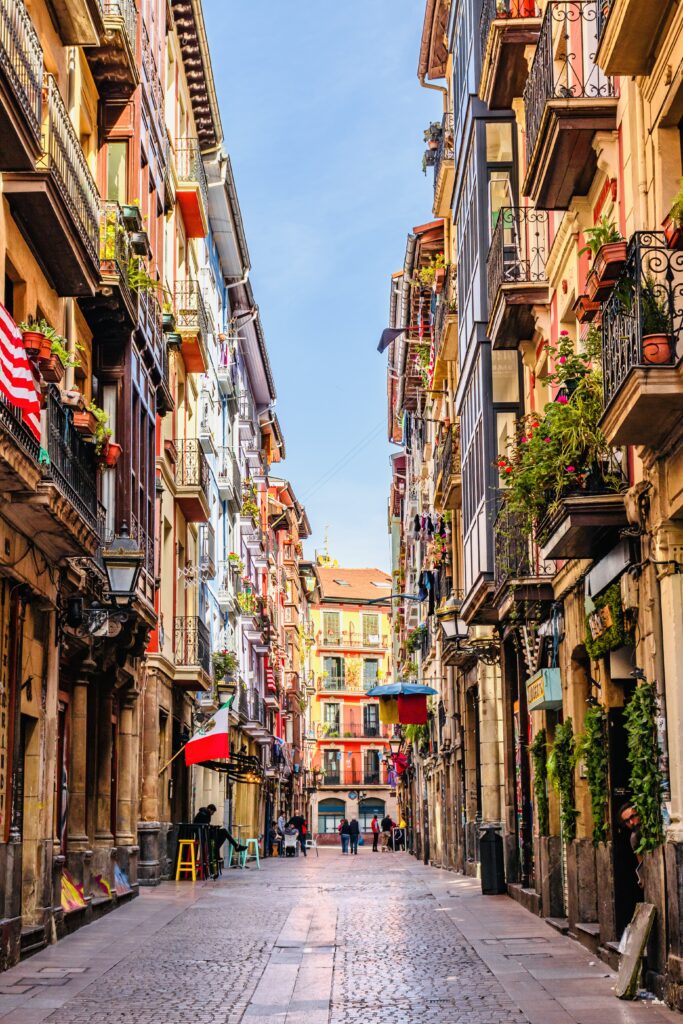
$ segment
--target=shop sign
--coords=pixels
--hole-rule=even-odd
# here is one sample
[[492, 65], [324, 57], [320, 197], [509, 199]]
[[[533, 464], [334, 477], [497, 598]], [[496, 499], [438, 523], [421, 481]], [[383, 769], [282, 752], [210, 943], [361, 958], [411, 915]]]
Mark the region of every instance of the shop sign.
[[608, 603], [588, 616], [588, 623], [592, 638], [594, 641], [598, 639], [608, 631], [614, 624], [611, 608]]
[[538, 671], [526, 681], [527, 702], [528, 710], [556, 710], [562, 708], [562, 689], [560, 668], [546, 668]]

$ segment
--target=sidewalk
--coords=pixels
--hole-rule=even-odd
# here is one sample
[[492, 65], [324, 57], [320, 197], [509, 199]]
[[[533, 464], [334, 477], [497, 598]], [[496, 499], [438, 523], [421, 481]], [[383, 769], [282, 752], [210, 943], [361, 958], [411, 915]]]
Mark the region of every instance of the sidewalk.
[[342, 857], [338, 849], [322, 848], [318, 857], [264, 861], [261, 870], [229, 871], [217, 882], [163, 884], [0, 976], [0, 1024], [294, 1024], [507, 1024], [680, 1024], [682, 1017], [653, 1002], [624, 1003], [613, 997], [614, 974], [579, 945], [558, 933], [507, 896], [483, 897], [476, 881], [422, 865], [405, 854], [375, 855], [365, 847], [357, 857]]

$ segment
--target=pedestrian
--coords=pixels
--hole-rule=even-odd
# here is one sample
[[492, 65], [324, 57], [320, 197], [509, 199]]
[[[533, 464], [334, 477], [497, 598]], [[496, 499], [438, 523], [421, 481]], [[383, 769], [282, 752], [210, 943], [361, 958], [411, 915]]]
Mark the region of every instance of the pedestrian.
[[277, 825], [276, 825], [279, 838], [279, 856], [283, 856], [284, 852], [284, 838], [286, 826], [286, 818], [283, 810], [281, 810], [277, 820]]
[[268, 841], [271, 852], [271, 856], [274, 855], [273, 851], [276, 847], [278, 857], [280, 854], [280, 836], [277, 828], [277, 824], [275, 820], [272, 820], [268, 835]]
[[374, 815], [371, 822], [371, 828], [373, 839], [372, 852], [378, 852], [378, 845], [380, 833], [381, 830], [377, 815]]
[[381, 852], [389, 852], [390, 848], [391, 832], [393, 824], [391, 817], [387, 814], [382, 820], [381, 825]]
[[351, 851], [351, 855], [357, 855], [360, 830], [357, 819], [353, 818], [348, 825]]
[[295, 828], [298, 833], [298, 838], [302, 852], [305, 858], [307, 856], [306, 849], [306, 845], [307, 825], [304, 816], [297, 810], [287, 823], [287, 825]]
[[[247, 850], [247, 846], [241, 844], [223, 827], [217, 827], [214, 834], [215, 842], [216, 854], [220, 856], [220, 851], [226, 839], [231, 846], [235, 848], [237, 852], [243, 852]], [[210, 804], [206, 807], [200, 807], [193, 820], [195, 824], [211, 825], [211, 818], [216, 811], [215, 805]]]
[[338, 831], [340, 835], [342, 854], [345, 855], [348, 853], [350, 837], [348, 820], [343, 817], [338, 827]]
[[632, 802], [626, 801], [619, 809], [618, 815], [621, 822], [630, 832], [629, 841], [636, 858], [637, 863], [635, 871], [637, 879], [638, 885], [641, 889], [645, 886], [642, 874], [643, 860], [642, 855], [638, 852], [638, 848], [641, 838], [640, 832], [641, 818]]

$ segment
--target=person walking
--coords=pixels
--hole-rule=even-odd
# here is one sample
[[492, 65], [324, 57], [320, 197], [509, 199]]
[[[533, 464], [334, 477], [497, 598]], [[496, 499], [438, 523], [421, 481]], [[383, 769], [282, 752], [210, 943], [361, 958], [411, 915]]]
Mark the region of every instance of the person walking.
[[377, 815], [374, 815], [371, 822], [371, 828], [373, 839], [372, 852], [378, 852], [378, 843], [381, 830]]
[[284, 838], [286, 826], [286, 818], [283, 811], [281, 811], [277, 820], [277, 830], [279, 838], [279, 856], [284, 856]]
[[391, 833], [393, 822], [389, 815], [385, 815], [381, 823], [381, 840], [382, 844], [381, 849], [382, 852], [390, 852], [390, 847]]
[[350, 846], [352, 855], [357, 855], [360, 830], [358, 821], [354, 818], [350, 822], [348, 826], [349, 830]]
[[350, 837], [349, 826], [347, 819], [343, 818], [338, 827], [338, 831], [340, 835], [342, 854], [345, 855], [348, 853]]
[[291, 826], [297, 830], [300, 847], [305, 858], [307, 856], [306, 849], [307, 828], [306, 821], [303, 815], [297, 810], [287, 823], [288, 826]]

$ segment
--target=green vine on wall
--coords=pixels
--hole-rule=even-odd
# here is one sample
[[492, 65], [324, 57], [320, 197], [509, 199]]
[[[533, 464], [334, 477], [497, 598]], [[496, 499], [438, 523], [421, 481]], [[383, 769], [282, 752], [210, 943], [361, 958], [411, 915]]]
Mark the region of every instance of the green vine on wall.
[[548, 777], [560, 796], [560, 815], [563, 841], [567, 844], [576, 838], [576, 820], [580, 812], [574, 805], [574, 771], [577, 759], [576, 748], [572, 719], [568, 718], [564, 723], [556, 727], [554, 743], [547, 762]]
[[664, 838], [661, 809], [663, 781], [659, 763], [659, 748], [657, 728], [658, 703], [654, 684], [646, 681], [640, 683], [623, 711], [628, 741], [628, 760], [631, 767], [630, 783], [632, 803], [640, 818], [640, 840], [636, 852], [641, 853], [653, 850], [661, 844]]
[[584, 725], [584, 732], [577, 744], [578, 754], [585, 764], [591, 803], [593, 826], [593, 845], [597, 847], [599, 843], [606, 843], [608, 834], [607, 810], [608, 794], [608, 767], [607, 720], [604, 708], [600, 705], [593, 705], [587, 710]]
[[594, 660], [605, 657], [611, 651], [627, 644], [633, 644], [633, 636], [625, 621], [621, 601], [621, 593], [620, 584], [616, 583], [608, 588], [605, 592], [594, 600], [596, 613], [605, 607], [609, 607], [613, 624], [600, 636], [594, 639], [590, 628], [589, 615], [586, 616], [586, 623], [585, 644], [587, 653]]
[[547, 780], [548, 776], [547, 763], [548, 758], [546, 730], [542, 727], [536, 735], [529, 748], [532, 759], [534, 775], [533, 785], [539, 836], [547, 836], [549, 832], [549, 804], [547, 790]]

